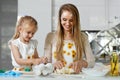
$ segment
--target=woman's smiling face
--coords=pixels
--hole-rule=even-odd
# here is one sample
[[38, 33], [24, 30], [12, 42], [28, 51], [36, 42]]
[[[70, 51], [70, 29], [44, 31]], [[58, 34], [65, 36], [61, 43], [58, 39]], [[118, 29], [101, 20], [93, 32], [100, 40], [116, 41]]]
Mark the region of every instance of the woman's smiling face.
[[74, 22], [73, 24], [73, 16], [71, 12], [67, 11], [63, 11], [62, 15], [61, 16], [61, 24], [64, 29], [64, 31], [69, 31], [70, 32], [72, 30]]

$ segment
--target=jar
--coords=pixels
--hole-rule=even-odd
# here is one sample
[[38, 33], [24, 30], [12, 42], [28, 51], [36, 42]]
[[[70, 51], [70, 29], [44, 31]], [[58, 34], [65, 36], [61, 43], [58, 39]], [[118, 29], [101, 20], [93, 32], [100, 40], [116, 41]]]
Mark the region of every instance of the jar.
[[113, 46], [113, 50], [111, 55], [110, 62], [111, 67], [110, 74], [112, 76], [118, 76], [119, 74], [119, 56], [117, 52], [117, 46]]

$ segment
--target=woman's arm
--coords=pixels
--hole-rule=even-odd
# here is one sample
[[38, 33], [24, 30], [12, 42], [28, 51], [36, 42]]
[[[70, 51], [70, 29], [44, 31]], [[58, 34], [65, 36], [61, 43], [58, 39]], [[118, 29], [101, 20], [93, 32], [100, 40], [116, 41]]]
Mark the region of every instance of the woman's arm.
[[90, 44], [88, 40], [88, 36], [84, 34], [85, 38], [85, 52], [84, 53], [86, 58], [87, 64], [88, 62], [88, 67], [93, 67], [95, 63], [95, 59], [91, 49]]
[[48, 59], [48, 62], [52, 62], [52, 43], [54, 35], [54, 34], [55, 33], [51, 32], [49, 33], [48, 33], [45, 40], [44, 49], [44, 57], [45, 55]]
[[75, 73], [78, 73], [82, 71], [82, 68], [86, 68], [88, 65], [88, 64], [85, 60], [81, 59], [81, 60], [76, 61], [70, 64], [69, 67], [73, 69], [74, 69]]

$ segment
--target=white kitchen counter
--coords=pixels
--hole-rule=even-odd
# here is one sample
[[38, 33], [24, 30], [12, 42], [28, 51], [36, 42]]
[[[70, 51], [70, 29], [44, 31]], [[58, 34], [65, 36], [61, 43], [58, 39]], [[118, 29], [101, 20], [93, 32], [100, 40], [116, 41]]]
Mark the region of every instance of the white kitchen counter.
[[104, 65], [100, 63], [96, 63], [94, 67], [95, 68], [88, 69], [88, 71], [84, 71], [84, 68], [83, 71], [81, 73], [77, 74], [57, 74], [53, 73], [46, 76], [42, 76], [41, 74], [41, 76], [37, 76], [32, 72], [23, 72], [23, 74], [18, 77], [0, 77], [0, 80], [120, 80], [120, 76], [114, 76], [114, 77], [107, 75], [103, 76], [103, 75], [100, 76], [99, 72], [105, 73], [104, 70], [109, 68], [109, 66], [104, 66]]
[[47, 76], [42, 76], [28, 75], [22, 75], [18, 77], [0, 77], [0, 80], [120, 80], [120, 76], [116, 77], [104, 76], [100, 77], [90, 76], [84, 74], [70, 75], [64, 75], [62, 74], [58, 75], [52, 74]]

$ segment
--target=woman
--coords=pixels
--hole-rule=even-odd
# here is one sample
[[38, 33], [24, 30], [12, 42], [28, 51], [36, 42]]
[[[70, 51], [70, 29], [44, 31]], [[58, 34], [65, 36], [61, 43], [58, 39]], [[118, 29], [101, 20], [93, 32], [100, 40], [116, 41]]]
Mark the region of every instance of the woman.
[[46, 38], [44, 50], [45, 51], [45, 55], [48, 59], [50, 63], [51, 61], [54, 65], [54, 68], [57, 69], [62, 69], [63, 67], [67, 67], [71, 68], [76, 72], [74, 73], [78, 73], [82, 70], [83, 66], [84, 68], [89, 67], [93, 67], [95, 62], [95, 60], [91, 50], [90, 45], [88, 41], [87, 36], [83, 33], [81, 32], [80, 25], [80, 21], [79, 14], [78, 10], [75, 5], [71, 4], [63, 4], [59, 10], [58, 21], [57, 31], [56, 32], [52, 32], [48, 33], [47, 37]]

